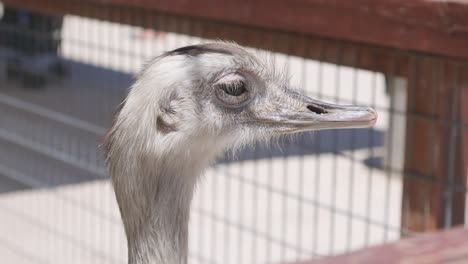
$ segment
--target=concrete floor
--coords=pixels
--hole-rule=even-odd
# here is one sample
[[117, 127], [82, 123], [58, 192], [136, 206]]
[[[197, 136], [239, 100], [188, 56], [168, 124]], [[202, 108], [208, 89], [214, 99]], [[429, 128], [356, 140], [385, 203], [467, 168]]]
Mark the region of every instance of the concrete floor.
[[[293, 57], [277, 55], [278, 64], [287, 63], [295, 84], [313, 96], [320, 92], [327, 101], [376, 105], [380, 116], [375, 129], [328, 131], [304, 134], [280, 143], [281, 148], [258, 146], [241, 151], [236, 159], [225, 158], [208, 170], [194, 199], [190, 230], [190, 263], [278, 263], [329, 255], [397, 239], [400, 233], [401, 175], [388, 173], [378, 168], [385, 153], [384, 134], [388, 127], [388, 100], [382, 75]], [[75, 17], [66, 17], [64, 26], [62, 54], [73, 73], [67, 80], [51, 83], [41, 90], [26, 89], [14, 81], [7, 81], [4, 75], [4, 61], [0, 61], [0, 253], [5, 263], [125, 263], [126, 255], [125, 239], [113, 193], [96, 147], [102, 133], [109, 125], [113, 110], [122, 99], [134, 73], [143, 62], [165, 50], [204, 40], [169, 33], [148, 38], [141, 38], [141, 29]], [[353, 90], [356, 86], [357, 96], [353, 98]]]

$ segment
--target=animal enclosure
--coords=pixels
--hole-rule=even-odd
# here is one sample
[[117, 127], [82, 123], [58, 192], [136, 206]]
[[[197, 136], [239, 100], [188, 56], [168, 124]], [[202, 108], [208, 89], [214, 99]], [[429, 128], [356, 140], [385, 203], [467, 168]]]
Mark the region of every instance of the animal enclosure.
[[[321, 35], [287, 23], [265, 27], [268, 15], [243, 23], [228, 15], [225, 19], [207, 14], [200, 8], [172, 5], [152, 6], [145, 1], [137, 1], [133, 4], [112, 0], [105, 4], [95, 0], [39, 1], [16, 0], [4, 2], [0, 29], [0, 254], [5, 263], [126, 263], [127, 254], [125, 237], [118, 209], [98, 145], [135, 75], [150, 59], [178, 47], [223, 39], [235, 41], [264, 56], [273, 58], [278, 68], [289, 72], [292, 86], [315, 98], [334, 103], [367, 105], [377, 110], [379, 118], [375, 128], [320, 131], [283, 138], [271, 146], [257, 145], [248, 147], [235, 154], [222, 157], [208, 170], [199, 185], [191, 210], [189, 263], [291, 263], [326, 257], [422, 233], [466, 224], [468, 157], [468, 56], [449, 43], [432, 46], [399, 46], [398, 41], [388, 44], [346, 36], [344, 30]], [[263, 3], [266, 13], [273, 17], [279, 11]], [[236, 12], [244, 12], [232, 1], [224, 2]]]

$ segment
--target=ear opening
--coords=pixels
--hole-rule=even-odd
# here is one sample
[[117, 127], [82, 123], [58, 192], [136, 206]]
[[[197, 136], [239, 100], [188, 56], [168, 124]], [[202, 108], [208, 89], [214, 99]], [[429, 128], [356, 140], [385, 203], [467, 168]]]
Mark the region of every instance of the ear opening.
[[168, 97], [168, 102], [162, 105], [159, 113], [156, 120], [157, 131], [163, 133], [161, 134], [166, 134], [177, 131], [177, 113], [175, 107], [179, 98], [179, 97], [176, 91], [173, 91]]
[[171, 120], [170, 116], [171, 115], [163, 112], [162, 114], [158, 116], [156, 121], [157, 131], [163, 134], [166, 134], [177, 131], [177, 127], [175, 121], [176, 120]]

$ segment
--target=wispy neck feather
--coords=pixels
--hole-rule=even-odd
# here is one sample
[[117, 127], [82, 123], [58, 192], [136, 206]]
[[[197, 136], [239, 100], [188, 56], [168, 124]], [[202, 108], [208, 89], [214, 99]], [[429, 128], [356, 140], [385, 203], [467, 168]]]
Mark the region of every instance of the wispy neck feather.
[[[129, 263], [136, 264], [163, 263], [173, 264], [180, 263], [186, 263], [188, 246], [188, 225], [190, 209], [190, 204], [192, 197], [194, 186], [180, 180], [184, 178], [192, 178], [195, 176], [189, 175], [172, 175], [167, 173], [158, 175], [138, 175], [137, 177], [142, 178], [146, 187], [141, 186], [141, 191], [135, 194], [132, 205], [133, 209], [128, 210], [130, 212], [125, 219], [128, 231]], [[149, 191], [143, 191], [148, 187]], [[146, 207], [141, 207], [144, 203]]]
[[201, 173], [201, 169], [189, 171], [184, 164], [180, 164], [178, 168], [168, 168], [170, 164], [183, 163], [165, 159], [147, 159], [140, 156], [140, 160], [127, 160], [127, 164], [133, 162], [138, 164], [131, 169], [124, 169], [114, 170], [112, 177], [117, 198], [125, 228], [128, 243], [129, 263], [134, 264], [164, 263], [173, 264], [186, 262], [188, 246], [188, 226], [190, 205], [197, 178]]
[[[129, 264], [147, 264], [158, 263], [173, 264], [186, 263], [188, 247], [188, 226], [190, 206], [197, 180], [203, 171], [222, 149], [211, 146], [201, 136], [197, 136], [198, 140], [191, 140], [192, 137], [178, 136], [176, 132], [165, 135], [156, 132], [147, 133], [145, 129], [139, 129], [138, 125], [128, 124], [122, 117], [114, 126], [110, 133], [106, 148], [108, 157], [107, 164], [112, 180], [127, 236], [129, 259]], [[149, 123], [142, 119], [141, 124]]]

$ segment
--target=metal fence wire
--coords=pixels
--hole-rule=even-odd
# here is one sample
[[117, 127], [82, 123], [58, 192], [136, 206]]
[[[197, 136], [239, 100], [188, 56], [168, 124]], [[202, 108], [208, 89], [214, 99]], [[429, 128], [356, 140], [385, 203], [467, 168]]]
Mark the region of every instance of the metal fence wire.
[[[187, 45], [207, 42], [220, 38], [237, 41], [254, 51], [271, 54], [279, 66], [289, 70], [294, 86], [303, 88], [308, 95], [328, 102], [369, 105], [379, 112], [378, 122], [373, 129], [338, 130], [304, 133], [269, 147], [260, 145], [248, 147], [235, 157], [225, 156], [209, 169], [194, 198], [190, 224], [189, 263], [289, 263], [328, 256], [394, 240], [425, 231], [465, 224], [466, 176], [462, 165], [467, 151], [468, 111], [460, 112], [459, 84], [466, 80], [468, 65], [465, 61], [318, 37], [201, 20], [185, 17], [156, 14], [146, 10], [89, 10], [89, 18], [70, 15], [54, 16], [4, 6], [0, 29], [0, 255], [3, 263], [126, 263], [126, 242], [115, 198], [97, 146], [100, 138], [110, 125], [113, 112], [124, 97], [134, 75], [146, 61], [166, 51]], [[90, 19], [100, 12], [105, 13], [108, 20]]]

